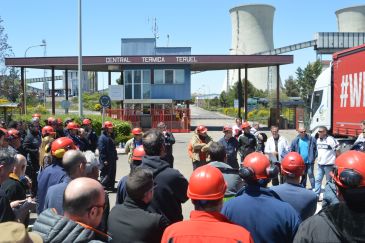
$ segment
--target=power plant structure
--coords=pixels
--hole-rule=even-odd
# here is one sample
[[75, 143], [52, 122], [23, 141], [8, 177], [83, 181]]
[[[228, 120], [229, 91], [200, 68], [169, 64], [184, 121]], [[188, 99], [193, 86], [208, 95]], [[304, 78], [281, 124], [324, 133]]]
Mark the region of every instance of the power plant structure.
[[[232, 23], [232, 45], [230, 50], [230, 54], [235, 55], [248, 55], [270, 50], [274, 49], [273, 36], [273, 24], [275, 9], [273, 6], [265, 4], [248, 4], [234, 7], [229, 10]], [[276, 87], [268, 87], [268, 79], [272, 77], [275, 79], [272, 83], [276, 84], [276, 69], [274, 68], [266, 68], [257, 68], [248, 70], [248, 79], [256, 88], [264, 90], [275, 88]], [[227, 76], [228, 82], [226, 81], [227, 86], [231, 86], [238, 81], [238, 70], [230, 70]], [[244, 79], [244, 73], [243, 71], [240, 78]]]
[[339, 32], [365, 32], [365, 5], [360, 5], [362, 6], [354, 6], [341, 9], [336, 11], [335, 13], [337, 17], [338, 29]]
[[[306, 48], [313, 47], [319, 57], [324, 54], [332, 54], [335, 52], [360, 45], [365, 43], [365, 5], [356, 6], [344, 8], [336, 11], [338, 27], [338, 32], [320, 32], [313, 34], [315, 39], [274, 49], [273, 36], [273, 24], [275, 9], [273, 6], [264, 4], [249, 4], [237, 6], [229, 10], [232, 23], [232, 46], [230, 50], [230, 54], [235, 55], [248, 55], [252, 54], [261, 55], [277, 55], [294, 51]], [[268, 68], [248, 69], [248, 80], [257, 88], [265, 91], [276, 89], [276, 67], [270, 67]], [[229, 70], [223, 86], [223, 90], [228, 90], [234, 83], [238, 81], [238, 70]], [[242, 72], [241, 79], [244, 79], [244, 72]]]

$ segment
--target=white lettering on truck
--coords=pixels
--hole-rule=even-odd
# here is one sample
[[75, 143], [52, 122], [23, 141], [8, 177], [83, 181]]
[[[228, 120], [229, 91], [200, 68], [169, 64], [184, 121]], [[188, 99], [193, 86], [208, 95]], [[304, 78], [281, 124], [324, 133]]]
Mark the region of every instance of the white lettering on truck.
[[[347, 107], [347, 101], [350, 96], [350, 106], [348, 107], [360, 107], [361, 103], [361, 98], [363, 99], [362, 106], [365, 107], [365, 72], [357, 72], [359, 73], [347, 74], [342, 75], [341, 89], [340, 98], [341, 104], [340, 102], [340, 107]], [[348, 90], [348, 86], [350, 86], [350, 87]]]

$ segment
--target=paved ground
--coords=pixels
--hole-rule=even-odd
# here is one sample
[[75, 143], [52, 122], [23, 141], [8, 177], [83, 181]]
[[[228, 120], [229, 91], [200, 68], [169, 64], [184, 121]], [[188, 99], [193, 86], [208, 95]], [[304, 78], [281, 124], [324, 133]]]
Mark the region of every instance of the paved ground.
[[[179, 134], [174, 134], [176, 139], [176, 143], [174, 146], [174, 154], [175, 160], [174, 167], [180, 171], [188, 180], [192, 172], [192, 165], [190, 160], [187, 154], [187, 144], [191, 137], [193, 133], [181, 133]], [[119, 179], [123, 176], [127, 175], [129, 172], [129, 166], [127, 162], [127, 158], [125, 154], [120, 154], [117, 166], [117, 178]], [[185, 219], [189, 218], [190, 211], [194, 208], [190, 201], [190, 200], [183, 205], [183, 214]], [[284, 136], [290, 141], [296, 136], [296, 130], [283, 130], [279, 133]], [[208, 132], [211, 137], [216, 141], [221, 138], [223, 132], [214, 131]], [[114, 206], [115, 200], [115, 193], [110, 193], [110, 201]], [[317, 205], [320, 207], [320, 204]]]

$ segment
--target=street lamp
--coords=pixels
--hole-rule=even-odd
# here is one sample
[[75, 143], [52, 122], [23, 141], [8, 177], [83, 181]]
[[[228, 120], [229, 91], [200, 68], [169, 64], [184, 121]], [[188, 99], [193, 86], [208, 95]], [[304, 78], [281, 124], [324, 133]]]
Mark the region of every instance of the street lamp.
[[[26, 116], [27, 112], [27, 85], [26, 72], [26, 68], [24, 68], [24, 88], [23, 92], [24, 100], [24, 113]], [[42, 44], [37, 45], [29, 46], [25, 51], [24, 57], [27, 58], [27, 53], [31, 48], [38, 47], [45, 47], [46, 45], [45, 41], [43, 39]]]

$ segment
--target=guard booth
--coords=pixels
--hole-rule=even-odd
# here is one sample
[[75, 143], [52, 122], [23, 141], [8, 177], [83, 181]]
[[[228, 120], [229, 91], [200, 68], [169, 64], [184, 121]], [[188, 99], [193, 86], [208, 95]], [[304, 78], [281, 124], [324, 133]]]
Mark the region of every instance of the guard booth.
[[167, 100], [124, 100], [124, 109], [108, 109], [107, 112], [108, 116], [117, 119], [128, 121], [131, 123], [132, 127], [139, 127], [143, 129], [156, 128], [159, 122], [164, 122], [169, 130], [176, 133], [182, 133], [190, 131], [190, 109], [183, 105], [175, 102], [171, 100], [165, 99]]
[[20, 112], [20, 107], [18, 103], [0, 103], [0, 120], [4, 121], [7, 124], [11, 119], [13, 112], [17, 110], [17, 112]]

